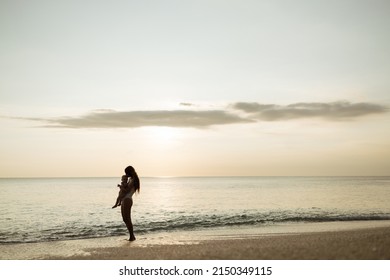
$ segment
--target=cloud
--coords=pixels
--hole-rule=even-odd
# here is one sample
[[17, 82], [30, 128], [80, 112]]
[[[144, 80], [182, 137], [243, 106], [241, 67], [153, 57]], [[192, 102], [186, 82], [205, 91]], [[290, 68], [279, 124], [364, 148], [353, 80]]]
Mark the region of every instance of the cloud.
[[[341, 102], [321, 103], [296, 103], [288, 105], [266, 104], [262, 104], [254, 102], [236, 102], [227, 107], [222, 110], [162, 110], [140, 111], [117, 111], [109, 109], [101, 109], [95, 110], [87, 114], [79, 116], [57, 117], [52, 118], [20, 117], [12, 117], [0, 116], [0, 118], [4, 118], [33, 121], [47, 123], [44, 127], [53, 128], [132, 128], [150, 126], [183, 127], [204, 128], [216, 125], [225, 125], [243, 123], [252, 123], [262, 121], [282, 121], [306, 118], [321, 118], [331, 121], [339, 121], [350, 120], [372, 114], [384, 113], [388, 112], [388, 108], [384, 106], [372, 103], [353, 103], [346, 101]], [[190, 106], [192, 103], [186, 103], [182, 106]]]
[[228, 124], [253, 122], [253, 121], [221, 110], [199, 111], [177, 110], [170, 111], [166, 110], [148, 111], [128, 111], [122, 112], [110, 110], [98, 110], [79, 117], [67, 117], [48, 119], [38, 119], [42, 121], [49, 123], [48, 127], [75, 128], [131, 128], [147, 126], [189, 127], [203, 128], [215, 125], [224, 125]]
[[194, 106], [194, 104], [186, 102], [182, 102], [178, 105], [183, 106], [188, 106], [189, 107]]
[[276, 121], [306, 118], [323, 118], [329, 120], [347, 120], [372, 114], [384, 113], [388, 111], [388, 108], [381, 105], [370, 103], [353, 103], [346, 101], [339, 101], [341, 102], [321, 103], [296, 103], [284, 106], [273, 104], [265, 104], [241, 102], [234, 103], [231, 107], [249, 114], [249, 117], [264, 121]]

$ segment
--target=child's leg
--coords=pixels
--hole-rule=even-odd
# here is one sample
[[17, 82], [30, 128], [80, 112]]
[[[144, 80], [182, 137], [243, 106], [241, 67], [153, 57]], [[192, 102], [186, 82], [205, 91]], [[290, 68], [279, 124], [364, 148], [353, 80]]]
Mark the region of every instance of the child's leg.
[[119, 197], [118, 195], [118, 197], [115, 204], [112, 208], [116, 208], [116, 207], [121, 205], [121, 201]]

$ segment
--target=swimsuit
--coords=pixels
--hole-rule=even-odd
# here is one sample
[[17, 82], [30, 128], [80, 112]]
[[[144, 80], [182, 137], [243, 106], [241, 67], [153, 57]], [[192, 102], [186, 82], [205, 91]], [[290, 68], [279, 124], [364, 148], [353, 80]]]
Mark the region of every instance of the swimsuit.
[[135, 193], [134, 189], [132, 189], [127, 193], [126, 193], [124, 197], [123, 196], [122, 201], [126, 198], [128, 198], [132, 199], [133, 194]]

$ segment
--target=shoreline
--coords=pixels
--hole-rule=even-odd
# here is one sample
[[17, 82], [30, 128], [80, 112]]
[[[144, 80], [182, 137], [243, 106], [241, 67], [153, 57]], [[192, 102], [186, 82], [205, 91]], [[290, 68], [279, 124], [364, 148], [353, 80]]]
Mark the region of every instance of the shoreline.
[[342, 260], [346, 259], [353, 260], [362, 259], [367, 260], [390, 259], [390, 221], [357, 221], [353, 222], [335, 222], [276, 225], [250, 228], [246, 227], [227, 228], [203, 230], [180, 232], [171, 232], [139, 235], [134, 243], [126, 240], [127, 236], [121, 236], [87, 239], [21, 244], [6, 244], [0, 245], [0, 259], [5, 260], [122, 260], [130, 259], [139, 260], [207, 260], [237, 259], [302, 260]]

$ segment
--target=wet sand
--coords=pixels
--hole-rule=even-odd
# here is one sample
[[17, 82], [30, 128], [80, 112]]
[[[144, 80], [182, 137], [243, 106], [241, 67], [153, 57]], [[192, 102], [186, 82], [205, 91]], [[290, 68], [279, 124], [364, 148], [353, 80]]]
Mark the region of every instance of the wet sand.
[[220, 259], [224, 260], [235, 259], [250, 259], [291, 260], [295, 259], [300, 260], [356, 260], [361, 259], [365, 260], [390, 259], [390, 227], [385, 228], [365, 229], [349, 231], [291, 234], [272, 236], [262, 236], [254, 238], [215, 240], [202, 241], [198, 244], [176, 245], [157, 245], [146, 247], [115, 247], [100, 249], [90, 249], [90, 255], [82, 256], [73, 256], [68, 259], [107, 259], [115, 260], [124, 259], [153, 260], [157, 259], [166, 260], [178, 259], [183, 260], [209, 260]]
[[0, 259], [25, 259], [120, 260], [132, 259], [137, 260], [237, 260], [257, 259], [278, 260], [356, 260], [360, 259], [367, 260], [390, 259], [390, 228], [389, 221], [377, 222], [363, 222], [355, 223], [351, 222], [277, 227], [271, 228], [247, 229], [231, 231], [204, 231], [181, 233], [173, 233], [139, 236], [135, 242], [128, 242], [123, 235], [114, 237], [26, 244], [1, 245]]

